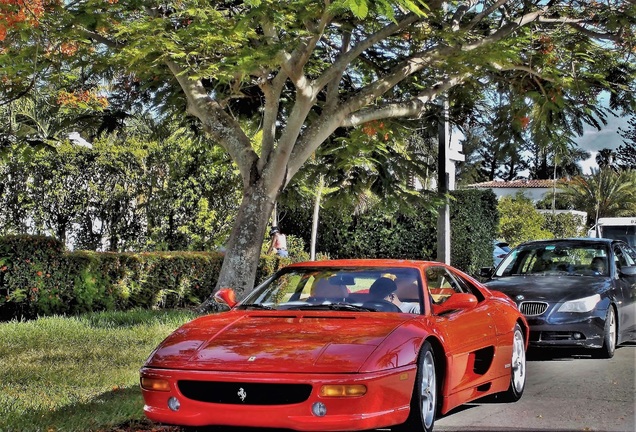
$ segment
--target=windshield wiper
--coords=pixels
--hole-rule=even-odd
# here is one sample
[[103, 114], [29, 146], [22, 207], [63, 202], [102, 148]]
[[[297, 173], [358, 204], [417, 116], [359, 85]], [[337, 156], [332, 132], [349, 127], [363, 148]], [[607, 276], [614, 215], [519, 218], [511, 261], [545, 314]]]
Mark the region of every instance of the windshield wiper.
[[245, 304], [239, 305], [243, 308], [249, 308], [267, 310], [276, 310], [275, 308], [264, 304], [248, 303], [250, 304]]

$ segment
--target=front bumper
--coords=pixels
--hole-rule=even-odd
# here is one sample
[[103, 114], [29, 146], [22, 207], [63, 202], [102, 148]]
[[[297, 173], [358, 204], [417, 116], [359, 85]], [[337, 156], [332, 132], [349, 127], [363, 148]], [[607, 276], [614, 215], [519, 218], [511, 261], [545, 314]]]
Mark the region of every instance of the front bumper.
[[603, 347], [604, 337], [605, 319], [600, 317], [595, 314], [586, 314], [583, 316], [575, 316], [578, 314], [559, 314], [559, 316], [553, 316], [549, 320], [540, 318], [526, 317], [530, 328], [530, 333], [529, 346], [534, 347], [562, 347], [599, 348]]
[[[156, 422], [184, 426], [229, 426], [283, 428], [303, 431], [364, 430], [400, 424], [407, 420], [417, 367], [411, 366], [379, 372], [363, 374], [318, 374], [234, 373], [166, 369], [142, 368], [140, 376], [168, 380], [170, 391], [152, 391], [141, 388], [145, 403], [144, 412], [147, 417]], [[296, 403], [272, 405], [252, 405], [243, 402], [229, 403], [212, 403], [186, 398], [179, 389], [178, 382], [183, 380], [194, 381], [212, 381], [236, 384], [240, 392], [242, 383], [287, 384], [311, 384], [311, 392], [306, 400]], [[363, 396], [351, 397], [323, 397], [319, 393], [323, 384], [365, 384], [368, 392]], [[318, 402], [323, 403], [327, 413], [323, 416], [312, 415], [312, 405]], [[178, 411], [170, 410], [167, 400], [175, 396], [181, 404]]]

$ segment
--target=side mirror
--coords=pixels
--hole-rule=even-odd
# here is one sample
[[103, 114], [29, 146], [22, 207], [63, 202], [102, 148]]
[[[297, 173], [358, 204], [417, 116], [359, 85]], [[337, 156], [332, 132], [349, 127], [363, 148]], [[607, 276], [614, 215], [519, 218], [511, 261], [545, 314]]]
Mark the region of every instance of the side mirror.
[[624, 266], [620, 268], [619, 272], [621, 275], [628, 276], [636, 276], [636, 266]]
[[224, 304], [231, 308], [232, 308], [237, 304], [236, 297], [234, 290], [230, 288], [222, 288], [214, 294], [214, 300], [219, 303]]
[[439, 304], [433, 304], [432, 308], [435, 315], [443, 314], [454, 310], [467, 309], [471, 308], [477, 305], [478, 301], [476, 296], [472, 294], [468, 293], [456, 293], [448, 297], [443, 303]]
[[494, 273], [494, 270], [496, 270], [492, 267], [482, 267], [480, 270], [480, 274], [479, 272], [480, 277], [486, 278], [490, 278]]

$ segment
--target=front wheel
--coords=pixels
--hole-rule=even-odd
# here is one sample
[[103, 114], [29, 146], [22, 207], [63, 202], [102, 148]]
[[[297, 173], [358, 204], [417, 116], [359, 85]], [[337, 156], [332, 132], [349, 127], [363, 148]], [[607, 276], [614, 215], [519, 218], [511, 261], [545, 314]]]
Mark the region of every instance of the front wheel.
[[526, 362], [525, 339], [521, 328], [519, 324], [516, 324], [513, 335], [512, 355], [511, 362], [511, 378], [508, 390], [504, 392], [499, 396], [506, 402], [515, 402], [519, 400], [524, 392], [526, 380]]
[[429, 342], [425, 342], [423, 345], [419, 355], [417, 372], [411, 404], [409, 416], [405, 423], [393, 429], [399, 431], [411, 431], [432, 432], [438, 406], [438, 392], [437, 373], [434, 353]]
[[605, 322], [604, 333], [604, 337], [603, 346], [595, 352], [595, 357], [600, 358], [612, 358], [614, 355], [616, 347], [617, 333], [617, 327], [616, 316], [613, 308], [610, 304], [607, 314]]

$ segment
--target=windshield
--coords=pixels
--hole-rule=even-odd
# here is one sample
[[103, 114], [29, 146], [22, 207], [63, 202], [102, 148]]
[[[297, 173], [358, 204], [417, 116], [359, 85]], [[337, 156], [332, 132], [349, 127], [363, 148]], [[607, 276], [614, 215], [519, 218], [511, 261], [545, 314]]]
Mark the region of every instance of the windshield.
[[414, 268], [375, 267], [371, 268], [340, 268], [309, 267], [305, 268], [290, 268], [284, 269], [258, 287], [236, 307], [243, 309], [255, 308], [260, 309], [312, 309], [366, 311], [388, 311], [399, 312], [407, 309], [397, 301], [393, 304], [385, 299], [390, 293], [370, 291], [371, 286], [391, 285], [394, 296], [399, 298], [402, 304], [417, 304], [416, 310], [420, 311], [421, 283], [418, 270]]
[[530, 275], [561, 275], [584, 276], [608, 276], [608, 256], [606, 246], [602, 244], [597, 244], [577, 242], [570, 243], [544, 243], [523, 245], [513, 250], [502, 262], [496, 271], [495, 276]]

